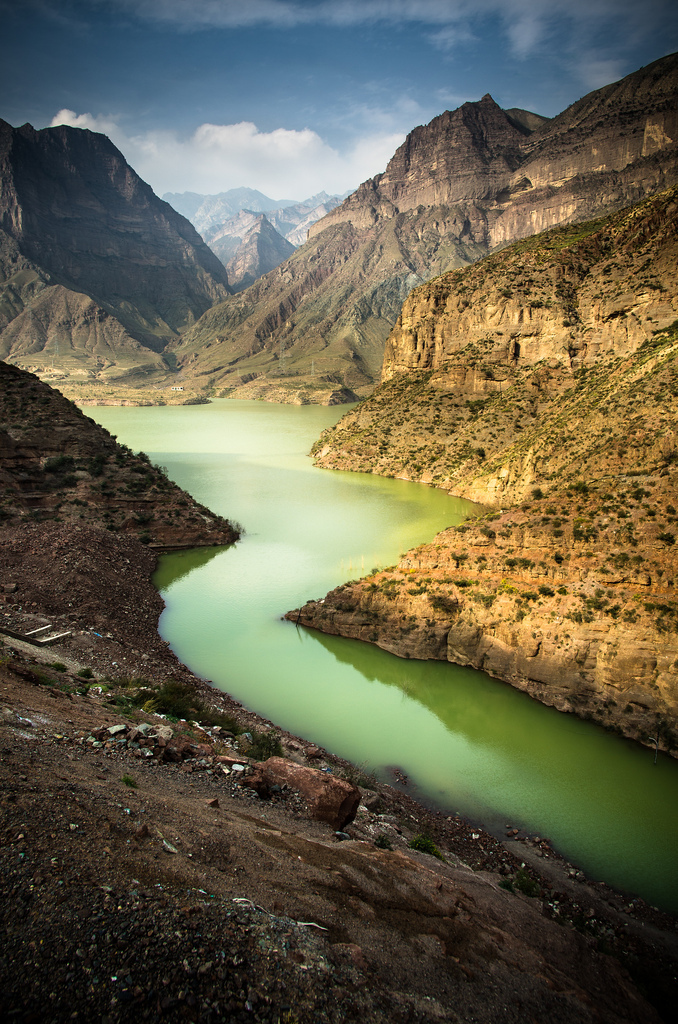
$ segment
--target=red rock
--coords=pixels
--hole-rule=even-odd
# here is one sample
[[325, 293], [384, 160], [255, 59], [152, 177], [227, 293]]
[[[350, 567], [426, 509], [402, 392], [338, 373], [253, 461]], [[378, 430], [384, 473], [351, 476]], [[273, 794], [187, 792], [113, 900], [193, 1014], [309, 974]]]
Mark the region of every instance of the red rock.
[[316, 769], [300, 765], [280, 757], [272, 757], [262, 764], [262, 768], [267, 784], [287, 785], [301, 794], [307, 805], [311, 817], [329, 824], [336, 830], [341, 829], [355, 818], [360, 801], [360, 792], [358, 788], [347, 781]]
[[256, 766], [243, 780], [242, 787], [254, 790], [261, 798], [266, 799], [270, 798], [270, 788], [264, 771], [260, 768]]
[[219, 808], [219, 802], [218, 798], [214, 798], [210, 799], [207, 799], [206, 802], [207, 806], [213, 808]]

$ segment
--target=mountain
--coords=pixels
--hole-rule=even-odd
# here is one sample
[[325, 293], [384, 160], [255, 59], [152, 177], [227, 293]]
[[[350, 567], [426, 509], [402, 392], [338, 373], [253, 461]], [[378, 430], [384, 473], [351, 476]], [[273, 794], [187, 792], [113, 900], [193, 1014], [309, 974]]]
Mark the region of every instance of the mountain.
[[257, 190], [241, 187], [214, 195], [202, 195], [190, 192], [182, 193], [166, 193], [162, 198], [191, 221], [206, 242], [215, 237], [241, 213], [265, 213], [269, 221], [278, 232], [296, 247], [304, 242], [310, 225], [336, 207], [346, 196], [329, 195], [324, 191], [300, 202], [292, 200], [273, 200]]
[[[157, 551], [234, 543], [239, 534], [238, 529], [203, 506], [166, 477], [163, 469], [151, 464], [145, 453], [134, 454], [72, 403], [35, 376], [18, 367], [0, 361], [0, 484], [3, 494], [0, 504], [0, 519], [5, 537], [30, 525], [40, 532], [41, 524], [67, 523], [71, 529], [109, 531], [118, 539], [136, 538]], [[33, 554], [38, 554], [44, 545], [33, 540]]]
[[615, 215], [530, 237], [465, 269], [447, 273], [412, 292], [386, 345], [381, 386], [320, 439], [314, 450], [320, 466], [423, 481], [491, 507], [490, 511], [402, 556], [398, 565], [332, 592], [322, 604], [310, 603], [292, 618], [325, 631], [365, 639], [403, 656], [447, 660], [479, 668], [560, 709], [591, 718], [627, 736], [660, 745], [678, 756], [678, 529], [678, 185]]
[[165, 199], [190, 219], [205, 241], [225, 266], [233, 292], [241, 291], [263, 275], [274, 269], [294, 252], [306, 239], [310, 226], [337, 206], [344, 197], [330, 196], [323, 192], [301, 202], [271, 200], [259, 191], [247, 188], [238, 188], [213, 196], [202, 196], [194, 193], [166, 194]]
[[276, 230], [296, 247], [302, 245], [307, 239], [309, 228], [328, 213], [339, 205], [346, 196], [330, 195], [322, 192], [301, 202], [276, 209], [267, 211], [267, 217]]
[[84, 375], [106, 366], [108, 376], [131, 371], [139, 375], [168, 372], [160, 352], [207, 309], [229, 295], [226, 271], [189, 222], [153, 194], [105, 136], [81, 129], [62, 126], [35, 131], [29, 124], [17, 129], [0, 120], [0, 356], [22, 365], [42, 368], [54, 361]]
[[210, 233], [207, 237], [211, 248], [225, 265], [233, 292], [238, 292], [247, 287], [264, 274], [275, 268], [294, 252], [294, 246], [278, 233], [264, 214], [258, 215], [242, 210], [238, 215], [219, 228], [214, 235]]
[[195, 386], [215, 386], [234, 396], [323, 401], [338, 384], [365, 395], [379, 377], [385, 342], [410, 289], [440, 273], [480, 259], [493, 249], [559, 224], [582, 221], [619, 209], [678, 181], [678, 57], [672, 54], [619, 82], [589, 94], [550, 122], [526, 111], [502, 111], [490, 96], [445, 113], [411, 133], [385, 169], [310, 228], [308, 242], [280, 266], [244, 292], [209, 311], [173, 348], [179, 364], [190, 373]]
[[224, 224], [243, 210], [256, 213], [264, 213], [275, 210], [279, 210], [297, 205], [295, 200], [273, 200], [254, 188], [240, 187], [213, 195], [202, 195], [190, 192], [182, 193], [165, 193], [162, 199], [190, 220], [201, 235]]

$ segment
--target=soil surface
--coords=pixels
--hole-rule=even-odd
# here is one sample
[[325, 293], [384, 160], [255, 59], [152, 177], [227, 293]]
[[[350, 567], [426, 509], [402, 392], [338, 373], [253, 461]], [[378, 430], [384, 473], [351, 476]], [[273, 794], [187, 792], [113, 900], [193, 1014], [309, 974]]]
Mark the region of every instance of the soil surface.
[[[78, 567], [107, 582], [112, 553], [103, 545], [71, 549], [71, 567], [60, 593], [75, 598], [67, 615], [73, 633], [55, 645], [39, 647], [4, 633], [0, 688], [0, 845], [3, 929], [0, 992], [7, 1020], [32, 1022], [76, 1020], [228, 1021], [668, 1021], [676, 994], [678, 935], [673, 918], [585, 878], [541, 840], [509, 829], [503, 842], [464, 820], [431, 812], [394, 787], [380, 785], [306, 740], [278, 732], [284, 757], [361, 783], [362, 801], [355, 820], [340, 834], [312, 818], [299, 795], [288, 789], [263, 800], [246, 784], [254, 772], [242, 728], [255, 738], [272, 726], [192, 675], [154, 634], [161, 603], [148, 578], [147, 550], [129, 538], [133, 584], [127, 599], [135, 615], [117, 614], [131, 578], [96, 588], [96, 602], [82, 613], [81, 600], [94, 589], [85, 582], [77, 590]], [[1, 619], [15, 635], [57, 618], [59, 524], [49, 524], [42, 558], [35, 552]], [[129, 705], [129, 677], [142, 673], [151, 686], [169, 678], [193, 685], [211, 712], [231, 715], [238, 723], [230, 730], [169, 720]], [[147, 728], [172, 730], [175, 761], [142, 738]], [[444, 860], [408, 847], [421, 834], [431, 838]], [[82, 616], [99, 624], [115, 625], [115, 636], [94, 635]], [[10, 571], [11, 538], [5, 539], [2, 581]], [[245, 771], [232, 769], [234, 756]]]

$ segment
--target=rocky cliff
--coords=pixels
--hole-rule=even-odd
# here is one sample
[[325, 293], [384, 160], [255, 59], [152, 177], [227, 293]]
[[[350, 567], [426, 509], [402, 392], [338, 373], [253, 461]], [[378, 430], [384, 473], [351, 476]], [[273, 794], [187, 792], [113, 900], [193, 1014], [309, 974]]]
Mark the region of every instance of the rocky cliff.
[[0, 362], [0, 486], [4, 494], [0, 503], [0, 520], [6, 533], [17, 527], [45, 522], [69, 523], [74, 526], [103, 528], [116, 536], [133, 537], [154, 549], [173, 549], [234, 543], [239, 530], [198, 503], [167, 478], [161, 468], [153, 465], [144, 453], [134, 454], [55, 390], [22, 369]]
[[559, 708], [589, 716], [646, 742], [658, 735], [665, 748], [678, 747], [678, 606], [675, 549], [678, 496], [677, 452], [678, 340], [678, 189], [674, 188], [629, 210], [596, 222], [548, 232], [419, 288], [410, 297], [387, 345], [382, 386], [319, 440], [315, 449], [320, 465], [422, 480], [501, 510], [437, 536], [432, 544], [405, 555], [397, 567], [337, 591], [301, 610], [301, 623], [371, 641], [404, 656], [446, 659], [482, 669]]
[[309, 396], [321, 395], [330, 380], [365, 395], [379, 375], [384, 345], [405, 296], [414, 286], [450, 269], [466, 266], [496, 247], [557, 225], [578, 222], [615, 210], [672, 185], [678, 180], [678, 58], [674, 54], [582, 99], [552, 121], [518, 110], [502, 111], [490, 96], [445, 113], [411, 132], [382, 175], [377, 175], [311, 228], [306, 245], [236, 301], [232, 299], [200, 320], [175, 349], [184, 371], [196, 381], [227, 388], [235, 395], [256, 374], [260, 389], [268, 381], [280, 392], [282, 355], [291, 394], [305, 388]]
[[207, 232], [205, 236], [212, 250], [225, 264], [232, 292], [241, 291], [266, 273], [274, 269], [294, 252], [295, 246], [279, 233], [264, 214], [255, 214], [241, 210], [238, 215]]
[[29, 124], [16, 129], [0, 121], [0, 355], [23, 365], [45, 366], [55, 362], [64, 367], [102, 370], [104, 365], [167, 371], [158, 353], [212, 305], [229, 294], [225, 270], [188, 221], [155, 196], [104, 135], [64, 126], [35, 131]]

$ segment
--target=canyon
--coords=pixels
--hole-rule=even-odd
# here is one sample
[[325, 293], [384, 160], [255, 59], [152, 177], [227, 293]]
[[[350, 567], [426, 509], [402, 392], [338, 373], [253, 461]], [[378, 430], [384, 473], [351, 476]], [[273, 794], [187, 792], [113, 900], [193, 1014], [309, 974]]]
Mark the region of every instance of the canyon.
[[489, 95], [438, 116], [430, 124], [413, 129], [382, 173], [368, 181], [310, 229], [308, 242], [291, 257], [240, 294], [210, 309], [172, 348], [188, 381], [227, 396], [297, 402], [326, 402], [338, 386], [363, 398], [379, 379], [385, 343], [407, 295], [416, 286], [448, 270], [468, 265], [496, 248], [554, 226], [584, 221], [617, 210], [670, 186], [678, 180], [678, 110], [676, 105], [678, 60], [674, 54], [586, 96], [550, 121], [523, 110], [502, 110]]
[[[298, 1020], [462, 1020], [454, 1006], [472, 1007], [474, 1018], [490, 1023], [509, 1001], [538, 1017], [557, 1015], [564, 1021], [647, 1022], [669, 1019], [676, 954], [671, 916], [591, 881], [557, 855], [548, 842], [517, 829], [503, 841], [456, 816], [432, 812], [311, 743], [277, 729], [191, 673], [157, 635], [161, 600], [150, 579], [158, 551], [189, 545], [227, 544], [236, 538], [238, 528], [213, 515], [38, 379], [15, 367], [0, 364], [0, 469], [4, 491], [0, 545], [0, 687], [3, 929], [0, 981], [3, 1003], [18, 1021], [49, 1013], [54, 1020], [72, 1019], [74, 1004], [118, 1021], [135, 1014], [174, 1021], [215, 1012], [265, 1022], [294, 1012]], [[315, 813], [311, 795], [296, 791], [301, 777], [317, 777], [361, 797], [356, 816], [339, 835]], [[281, 758], [267, 756], [277, 742], [290, 783], [268, 793], [261, 779]], [[63, 633], [55, 643], [41, 648], [28, 634], [48, 623]], [[167, 722], [170, 695], [183, 698], [190, 720]], [[411, 847], [425, 832], [438, 857]]]
[[532, 237], [466, 269], [450, 272], [412, 292], [386, 345], [382, 385], [315, 443], [314, 451], [318, 465], [420, 480], [491, 507], [489, 511], [403, 555], [397, 565], [336, 589], [324, 599], [289, 613], [291, 618], [324, 631], [363, 639], [406, 657], [443, 659], [479, 668], [564, 711], [595, 719], [606, 727], [675, 753], [678, 747], [678, 662], [675, 539], [678, 498], [675, 460], [677, 308], [676, 282], [678, 194], [675, 188], [608, 218]]

